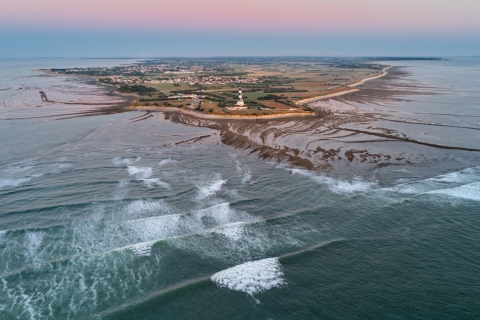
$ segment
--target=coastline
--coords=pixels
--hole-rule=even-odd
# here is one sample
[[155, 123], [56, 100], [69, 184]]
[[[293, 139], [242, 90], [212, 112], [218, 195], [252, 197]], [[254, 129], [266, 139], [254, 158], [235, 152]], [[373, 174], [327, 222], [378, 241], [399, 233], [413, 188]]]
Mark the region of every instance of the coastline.
[[135, 107], [130, 106], [123, 109], [126, 111], [138, 111], [161, 112], [167, 112], [180, 113], [204, 119], [239, 119], [246, 120], [269, 119], [283, 118], [296, 117], [307, 117], [314, 116], [316, 112], [295, 112], [281, 113], [265, 115], [236, 115], [234, 114], [230, 115], [208, 114], [196, 111], [172, 107], [151, 107], [147, 106]]
[[363, 79], [353, 84], [347, 85], [348, 88], [352, 88], [352, 89], [339, 92], [331, 94], [313, 97], [300, 100], [295, 103], [298, 105], [303, 105], [318, 101], [340, 96], [360, 91], [360, 89], [356, 88], [358, 86], [368, 81], [377, 79], [385, 76], [388, 74], [388, 70], [393, 67], [392, 66], [388, 66], [384, 68], [383, 68], [381, 74]]
[[352, 89], [339, 92], [331, 94], [326, 95], [318, 96], [313, 97], [300, 100], [295, 103], [298, 105], [303, 105], [322, 100], [326, 99], [340, 96], [348, 94], [355, 92], [360, 91], [360, 89], [355, 89], [357, 88], [353, 89]]
[[389, 73], [386, 71], [393, 67], [392, 66], [388, 66], [384, 68], [383, 68], [381, 74], [376, 76], [366, 78], [359, 81], [353, 84], [347, 86], [353, 88], [365, 83], [365, 82], [376, 79], [380, 78], [387, 75]]

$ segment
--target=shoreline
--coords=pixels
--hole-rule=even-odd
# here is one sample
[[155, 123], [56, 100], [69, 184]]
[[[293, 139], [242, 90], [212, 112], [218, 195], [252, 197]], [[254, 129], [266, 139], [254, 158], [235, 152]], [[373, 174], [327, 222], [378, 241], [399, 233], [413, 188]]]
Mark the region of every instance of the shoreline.
[[246, 120], [269, 119], [281, 118], [298, 117], [306, 117], [315, 116], [315, 112], [294, 112], [282, 113], [263, 115], [242, 115], [234, 114], [230, 115], [208, 114], [196, 111], [172, 107], [149, 107], [147, 106], [135, 107], [130, 106], [123, 109], [126, 111], [138, 111], [161, 112], [169, 112], [180, 113], [204, 119], [237, 119]]
[[388, 66], [384, 68], [383, 68], [381, 74], [376, 76], [366, 78], [359, 81], [353, 84], [347, 86], [353, 88], [365, 83], [365, 82], [376, 79], [380, 78], [388, 74], [387, 70], [388, 70], [393, 67], [392, 66]]
[[313, 97], [300, 100], [295, 103], [298, 105], [303, 105], [322, 100], [340, 96], [360, 91], [360, 89], [354, 88], [356, 89], [352, 89], [339, 92], [331, 94], [326, 95], [318, 96]]
[[360, 89], [356, 88], [358, 86], [363, 84], [368, 81], [377, 79], [385, 76], [388, 74], [388, 70], [393, 67], [392, 66], [388, 66], [384, 68], [383, 68], [381, 74], [363, 79], [353, 84], [347, 85], [348, 88], [352, 88], [352, 89], [339, 92], [331, 94], [313, 97], [300, 100], [295, 103], [298, 105], [303, 105], [335, 97], [341, 96], [352, 93], [360, 91]]

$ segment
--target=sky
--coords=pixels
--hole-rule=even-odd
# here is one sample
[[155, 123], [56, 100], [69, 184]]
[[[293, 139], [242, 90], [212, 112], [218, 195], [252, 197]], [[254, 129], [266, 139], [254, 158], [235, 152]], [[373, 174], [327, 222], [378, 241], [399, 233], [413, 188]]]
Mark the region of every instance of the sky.
[[266, 55], [333, 56], [429, 56], [480, 55], [480, 0], [254, 0], [57, 0], [0, 0], [0, 57], [153, 57], [176, 56], [262, 56]]

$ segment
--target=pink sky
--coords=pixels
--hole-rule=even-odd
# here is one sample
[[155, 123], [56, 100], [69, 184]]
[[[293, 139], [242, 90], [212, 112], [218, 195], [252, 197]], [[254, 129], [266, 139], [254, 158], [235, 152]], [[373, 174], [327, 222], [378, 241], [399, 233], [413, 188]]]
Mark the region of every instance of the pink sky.
[[251, 0], [225, 1], [211, 0], [21, 0], [1, 0], [0, 21], [0, 28], [27, 29], [37, 28], [85, 30], [105, 29], [110, 30], [134, 30], [211, 32], [226, 33], [243, 31], [248, 32], [280, 33], [284, 32], [321, 33], [339, 32], [348, 33], [445, 34], [480, 33], [480, 0], [349, 0]]

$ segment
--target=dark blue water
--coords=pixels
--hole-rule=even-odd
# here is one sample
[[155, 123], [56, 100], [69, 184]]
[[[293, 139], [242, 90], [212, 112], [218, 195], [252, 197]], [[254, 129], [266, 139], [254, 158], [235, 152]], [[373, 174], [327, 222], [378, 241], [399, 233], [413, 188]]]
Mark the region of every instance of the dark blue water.
[[[68, 117], [64, 115], [91, 108], [85, 105], [41, 104], [38, 91], [43, 89], [59, 101], [115, 101], [115, 97], [105, 97], [103, 89], [74, 78], [39, 74], [34, 69], [98, 64], [113, 65], [119, 61], [71, 60], [1, 60], [0, 99], [0, 319], [435, 319], [480, 319], [480, 281], [478, 277], [480, 258], [480, 163], [475, 153], [451, 152], [456, 167], [433, 161], [423, 173], [415, 166], [388, 167], [369, 175], [329, 176], [280, 163], [269, 162], [222, 144], [216, 130], [170, 123], [161, 112], [143, 121], [132, 122], [144, 113], [133, 112], [85, 117]], [[395, 104], [397, 111], [444, 123], [469, 122], [469, 126], [480, 127], [480, 59], [456, 59], [449, 61], [397, 63], [408, 67], [411, 76], [437, 93]], [[441, 139], [444, 144], [457, 143], [479, 148], [478, 135], [450, 127], [447, 134], [435, 127], [440, 133], [429, 132], [428, 139]], [[453, 103], [456, 107], [453, 113], [469, 116], [465, 118], [444, 115]], [[205, 136], [203, 140], [193, 143], [191, 139]]]

